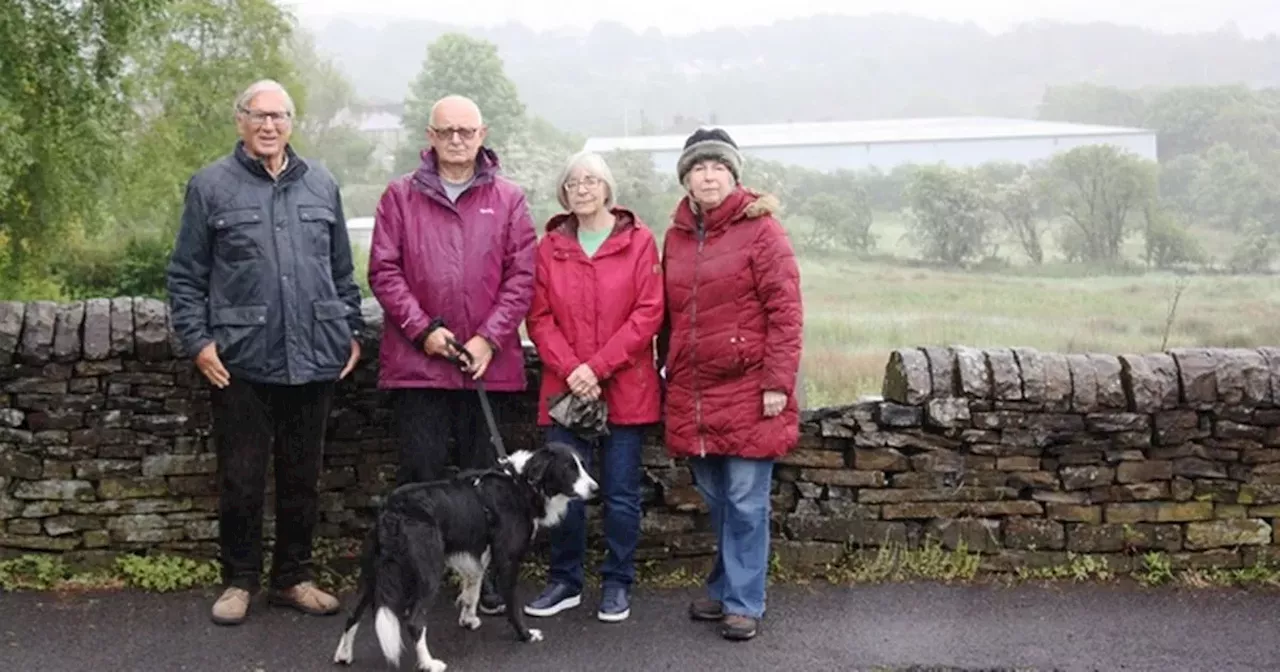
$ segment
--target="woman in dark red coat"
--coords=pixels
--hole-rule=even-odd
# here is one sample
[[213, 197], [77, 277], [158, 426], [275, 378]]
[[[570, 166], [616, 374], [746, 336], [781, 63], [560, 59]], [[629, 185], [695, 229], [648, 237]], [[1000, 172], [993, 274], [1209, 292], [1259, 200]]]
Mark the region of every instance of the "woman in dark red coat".
[[[549, 426], [548, 439], [574, 444], [589, 470], [594, 461], [594, 447], [548, 418], [548, 400], [567, 391], [587, 399], [603, 398], [608, 408], [609, 434], [601, 439], [601, 480], [607, 553], [601, 570], [603, 593], [597, 616], [602, 621], [615, 622], [627, 619], [641, 516], [641, 450], [645, 426], [660, 420], [661, 403], [654, 342], [663, 318], [663, 292], [660, 261], [654, 236], [633, 212], [614, 204], [615, 183], [607, 164], [596, 154], [585, 153], [572, 156], [558, 183], [559, 202], [569, 211], [551, 218], [536, 251], [535, 294], [526, 325], [543, 364], [539, 406], [539, 425]], [[581, 604], [586, 533], [583, 503], [573, 502], [563, 522], [551, 530], [552, 553], [548, 587], [524, 609], [531, 616], [549, 616]]]
[[753, 638], [764, 610], [770, 536], [770, 495], [773, 462], [793, 448], [798, 439], [799, 417], [796, 389], [802, 342], [802, 306], [798, 265], [786, 232], [772, 214], [778, 202], [739, 185], [742, 158], [733, 140], [721, 129], [701, 129], [689, 137], [678, 163], [678, 176], [688, 193], [679, 204], [664, 242], [666, 321], [663, 337], [667, 384], [665, 440], [671, 456], [689, 458], [694, 479], [709, 508], [711, 524], [718, 537], [716, 562], [707, 582], [709, 595], [692, 603], [689, 614], [697, 620], [723, 620], [722, 635], [733, 640]]

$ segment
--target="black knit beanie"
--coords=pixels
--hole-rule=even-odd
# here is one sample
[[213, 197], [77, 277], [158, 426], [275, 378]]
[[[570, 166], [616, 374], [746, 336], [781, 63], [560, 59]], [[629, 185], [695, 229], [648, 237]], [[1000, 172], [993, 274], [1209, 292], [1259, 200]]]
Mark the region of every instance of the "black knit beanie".
[[743, 158], [735, 142], [722, 128], [700, 128], [687, 138], [683, 151], [678, 160], [677, 172], [678, 180], [683, 183], [686, 175], [696, 163], [709, 159], [716, 160], [725, 165], [733, 175], [736, 182], [740, 182]]

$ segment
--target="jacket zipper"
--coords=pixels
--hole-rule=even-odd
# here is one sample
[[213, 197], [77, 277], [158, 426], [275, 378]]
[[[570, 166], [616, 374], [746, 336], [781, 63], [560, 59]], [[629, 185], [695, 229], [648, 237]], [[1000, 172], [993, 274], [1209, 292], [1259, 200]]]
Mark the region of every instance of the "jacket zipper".
[[[705, 238], [705, 229], [702, 217], [699, 214], [697, 222], [697, 248], [695, 256], [695, 261], [691, 315], [691, 343], [695, 351], [695, 363], [697, 342], [696, 338], [697, 328], [697, 297], [699, 286], [700, 266]], [[703, 429], [701, 406], [701, 391], [696, 372], [693, 378], [695, 400], [695, 408], [696, 430], [698, 434], [700, 456], [706, 458], [705, 436]]]

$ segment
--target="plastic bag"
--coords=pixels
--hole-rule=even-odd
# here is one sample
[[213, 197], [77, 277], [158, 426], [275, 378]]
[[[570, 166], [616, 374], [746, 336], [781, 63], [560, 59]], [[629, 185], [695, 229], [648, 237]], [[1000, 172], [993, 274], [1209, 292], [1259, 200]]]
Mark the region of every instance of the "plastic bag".
[[551, 398], [549, 405], [549, 414], [551, 419], [585, 440], [592, 440], [609, 434], [607, 406], [603, 399], [588, 400], [566, 392]]

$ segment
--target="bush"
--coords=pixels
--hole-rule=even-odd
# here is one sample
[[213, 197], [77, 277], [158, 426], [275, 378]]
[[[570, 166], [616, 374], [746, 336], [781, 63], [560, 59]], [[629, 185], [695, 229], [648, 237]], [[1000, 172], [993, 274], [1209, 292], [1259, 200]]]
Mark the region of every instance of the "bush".
[[166, 297], [166, 268], [174, 240], [167, 235], [157, 234], [145, 234], [126, 239], [123, 243], [114, 243], [100, 240], [81, 243], [69, 249], [63, 267], [56, 272], [60, 284], [71, 299], [78, 299], [101, 297], [130, 296], [161, 298]]

